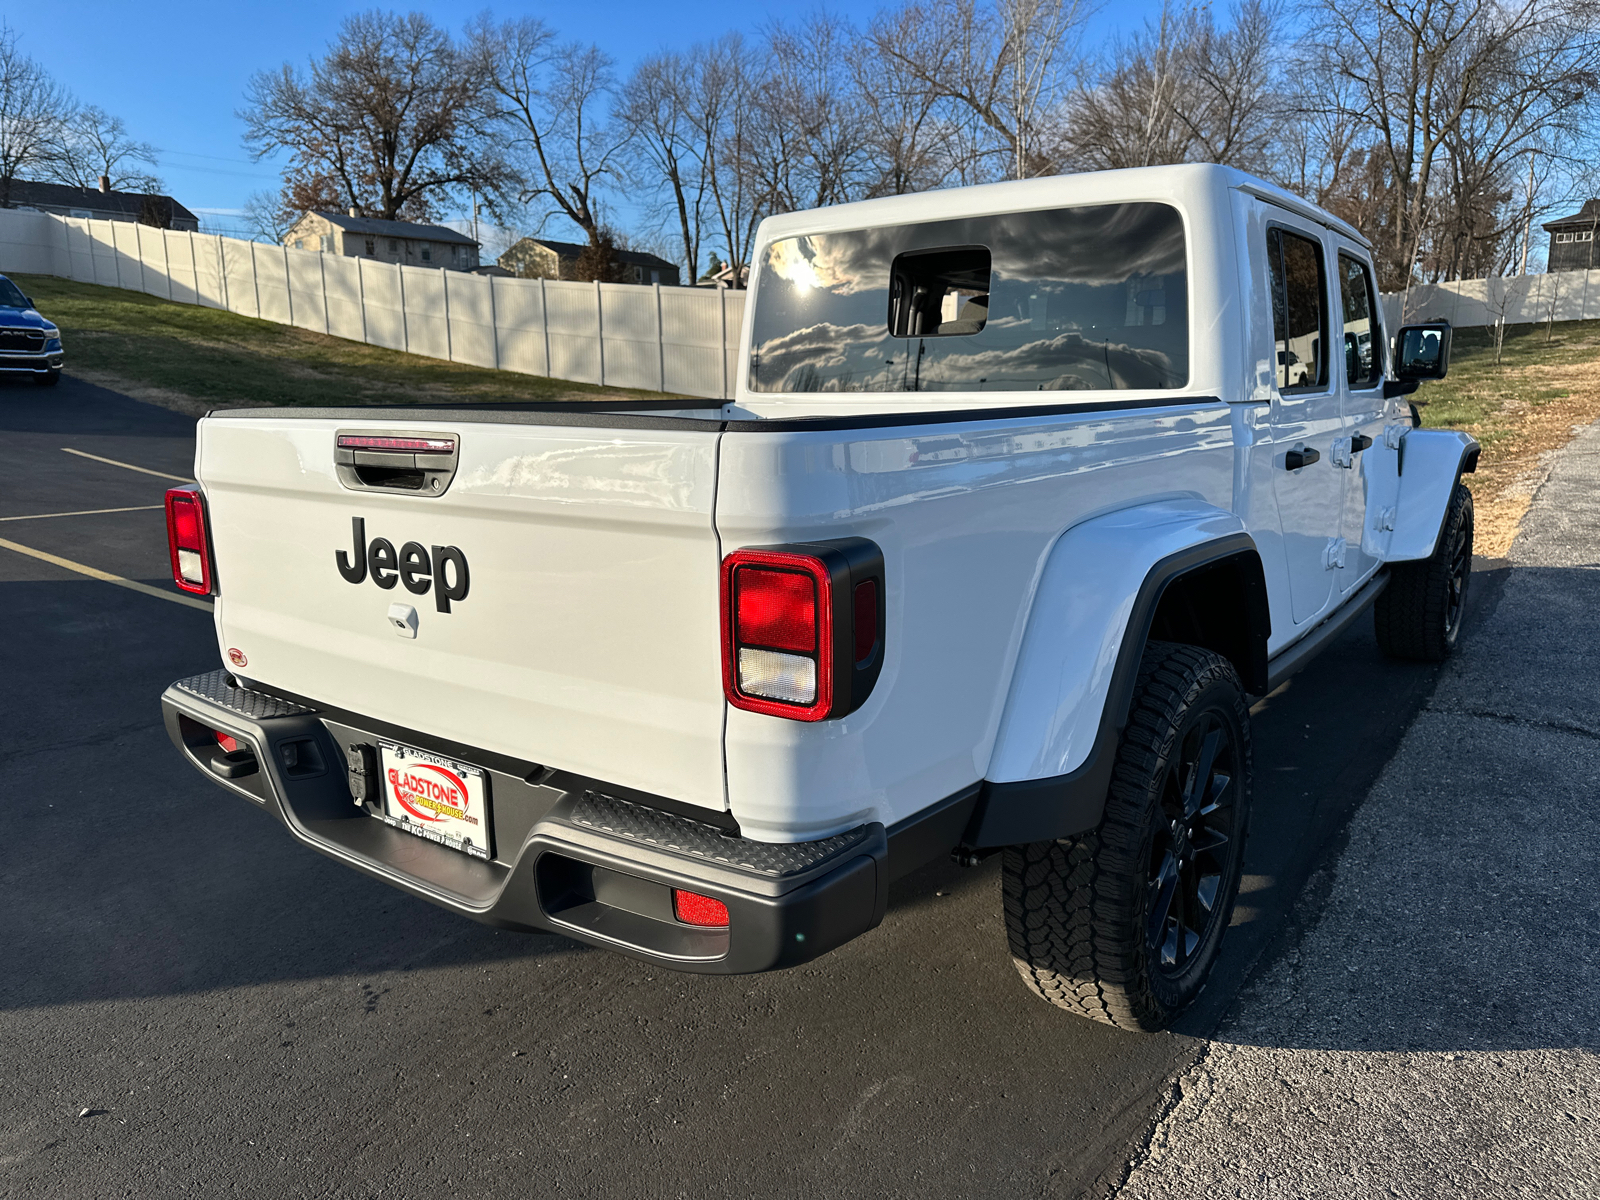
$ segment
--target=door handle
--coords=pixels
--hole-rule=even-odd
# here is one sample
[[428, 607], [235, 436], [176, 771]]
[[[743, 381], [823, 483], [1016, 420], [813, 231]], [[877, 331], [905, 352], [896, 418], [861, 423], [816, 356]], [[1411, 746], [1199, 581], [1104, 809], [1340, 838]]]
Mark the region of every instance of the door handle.
[[1307, 447], [1288, 450], [1285, 457], [1285, 469], [1293, 471], [1314, 463], [1320, 460], [1320, 454], [1317, 450]]
[[1362, 434], [1356, 434], [1351, 438], [1352, 446], [1351, 444], [1352, 453], [1359, 453], [1368, 448], [1373, 444], [1373, 438]]

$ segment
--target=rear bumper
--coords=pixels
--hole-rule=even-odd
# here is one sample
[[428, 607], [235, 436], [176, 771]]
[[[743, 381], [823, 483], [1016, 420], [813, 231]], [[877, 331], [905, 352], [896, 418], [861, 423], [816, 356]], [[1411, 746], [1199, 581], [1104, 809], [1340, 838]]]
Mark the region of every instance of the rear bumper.
[[[673, 968], [704, 973], [735, 974], [773, 970], [808, 961], [878, 925], [886, 908], [888, 841], [883, 826], [870, 823], [820, 841], [782, 845], [754, 842], [705, 822], [657, 808], [610, 784], [496, 756], [435, 744], [417, 735], [397, 739], [483, 766], [489, 778], [494, 857], [484, 861], [392, 828], [354, 799], [346, 749], [395, 734], [360, 728], [360, 718], [326, 712], [248, 688], [221, 670], [176, 682], [161, 697], [165, 724], [174, 743], [197, 770], [281, 820], [299, 841], [390, 884], [480, 921], [506, 928], [554, 932]], [[705, 929], [676, 921], [670, 891], [675, 887], [711, 896], [726, 904], [731, 918], [726, 929]], [[215, 741], [216, 730], [236, 738], [241, 751], [226, 756]]]

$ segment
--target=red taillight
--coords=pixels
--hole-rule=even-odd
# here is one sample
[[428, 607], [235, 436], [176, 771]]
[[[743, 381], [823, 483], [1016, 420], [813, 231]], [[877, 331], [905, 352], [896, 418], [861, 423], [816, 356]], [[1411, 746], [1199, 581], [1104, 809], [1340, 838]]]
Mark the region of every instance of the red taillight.
[[215, 591], [204, 502], [198, 487], [191, 485], [168, 490], [165, 502], [170, 558], [174, 581], [181, 590], [200, 595], [208, 595]]
[[235, 753], [238, 749], [238, 743], [235, 738], [220, 731], [214, 731], [217, 743], [226, 753]]
[[808, 555], [740, 549], [724, 559], [722, 594], [725, 692], [731, 704], [747, 710], [807, 721], [821, 720], [832, 708], [833, 654], [833, 598], [831, 573], [820, 559]]
[[884, 662], [885, 628], [884, 559], [879, 546], [864, 538], [851, 538], [737, 550], [725, 557], [722, 568], [721, 605], [724, 692], [730, 706], [804, 722], [843, 717], [860, 708], [873, 689]]
[[816, 582], [810, 574], [794, 571], [780, 571], [747, 566], [739, 569], [736, 576], [737, 626], [741, 642], [804, 654], [814, 653], [817, 643]]
[[727, 928], [730, 924], [729, 911], [724, 903], [708, 896], [673, 888], [673, 898], [675, 915], [680, 922], [694, 926]]

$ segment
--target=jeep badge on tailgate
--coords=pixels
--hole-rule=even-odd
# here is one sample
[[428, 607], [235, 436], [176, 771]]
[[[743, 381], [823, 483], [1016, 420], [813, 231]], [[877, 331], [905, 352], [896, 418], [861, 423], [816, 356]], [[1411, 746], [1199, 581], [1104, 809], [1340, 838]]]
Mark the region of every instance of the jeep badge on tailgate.
[[[370, 573], [372, 581], [383, 590], [392, 589], [398, 580], [411, 594], [426, 595], [433, 584], [437, 611], [450, 613], [452, 601], [462, 601], [468, 594], [469, 578], [467, 559], [459, 547], [434, 545], [428, 548], [415, 541], [405, 542], [398, 550], [387, 538], [376, 538], [367, 544], [363, 517], [353, 517], [352, 522], [353, 550], [348, 554], [343, 550], [336, 551], [336, 564], [342, 577], [352, 584], [361, 584]], [[454, 565], [454, 583], [450, 582], [446, 568]]]

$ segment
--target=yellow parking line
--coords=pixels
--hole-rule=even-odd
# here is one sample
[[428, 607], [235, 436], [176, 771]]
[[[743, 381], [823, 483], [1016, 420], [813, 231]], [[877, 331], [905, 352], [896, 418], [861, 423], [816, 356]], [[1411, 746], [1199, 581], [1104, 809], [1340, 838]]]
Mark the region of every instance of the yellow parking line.
[[4, 522], [85, 515], [97, 515], [139, 511], [157, 510], [162, 509], [163, 505], [138, 506], [92, 510], [23, 515], [19, 516], [0, 517], [0, 522]]
[[63, 452], [72, 454], [103, 463], [161, 478], [183, 482], [194, 482], [191, 478], [158, 471], [118, 461], [71, 448], [62, 447]]
[[182, 593], [166, 591], [45, 552], [18, 544], [1, 538], [0, 547], [43, 561], [97, 580], [109, 583], [150, 596], [174, 602], [210, 613], [214, 611], [212, 603]]

